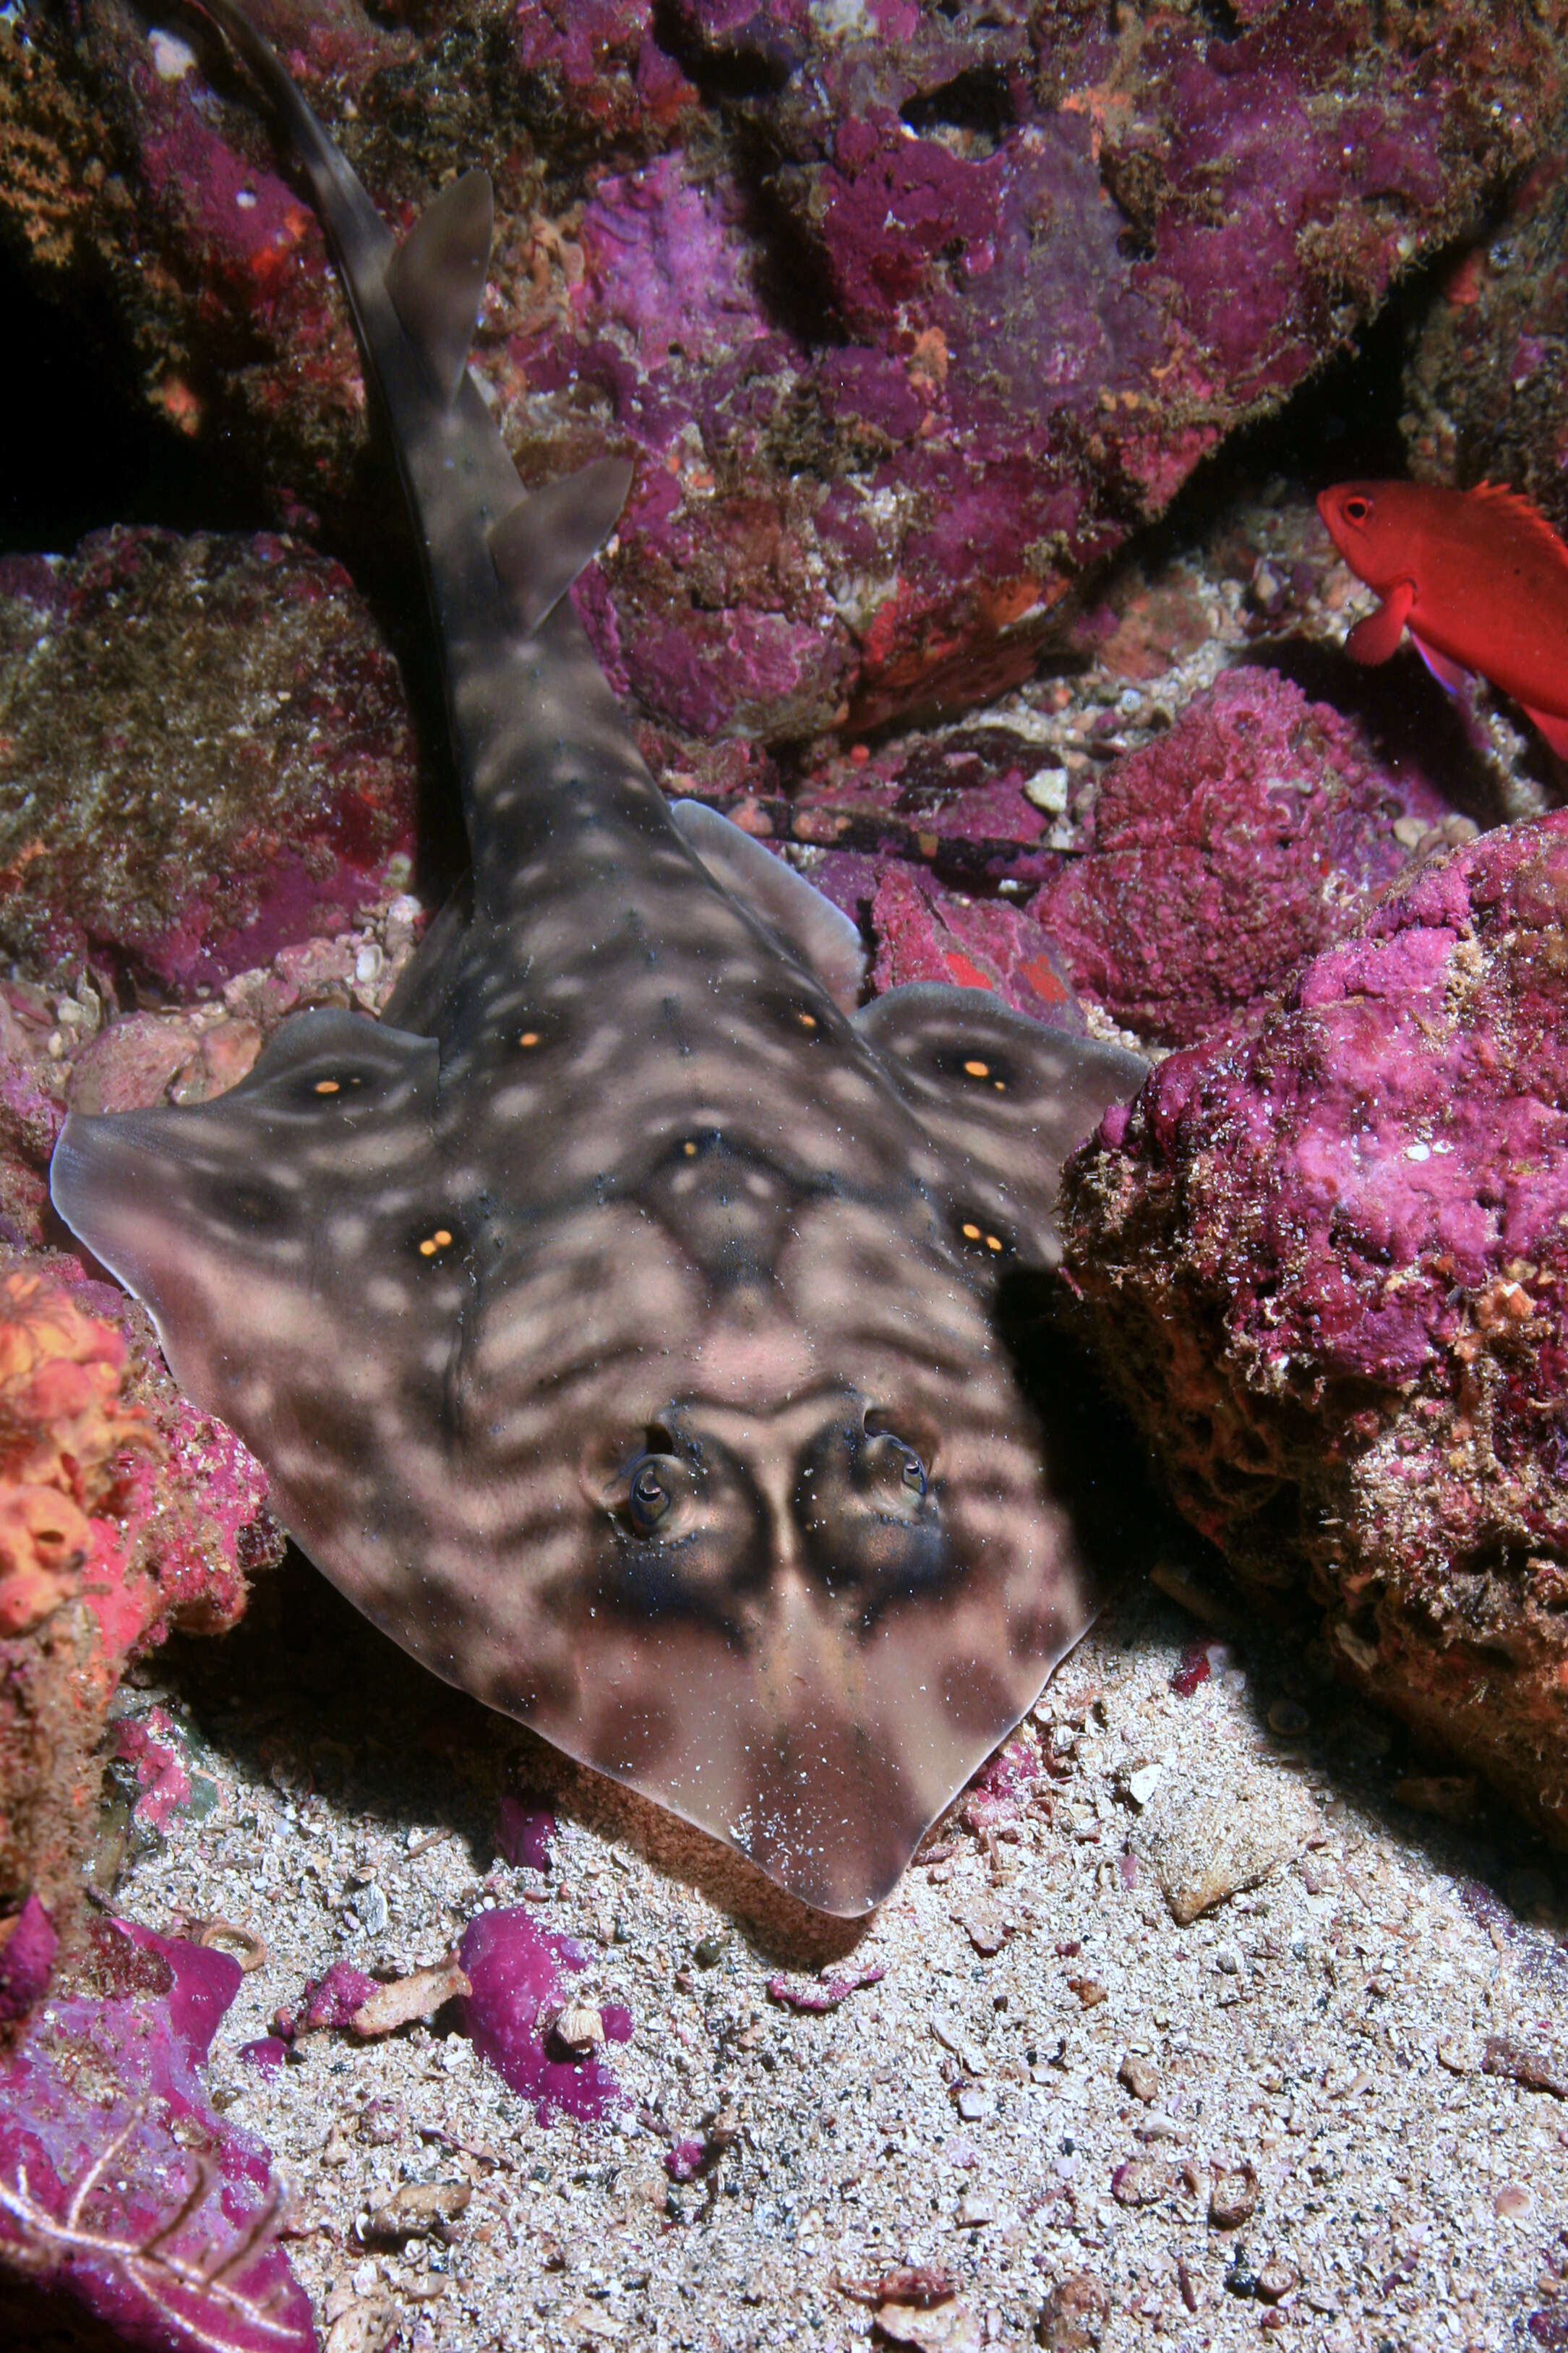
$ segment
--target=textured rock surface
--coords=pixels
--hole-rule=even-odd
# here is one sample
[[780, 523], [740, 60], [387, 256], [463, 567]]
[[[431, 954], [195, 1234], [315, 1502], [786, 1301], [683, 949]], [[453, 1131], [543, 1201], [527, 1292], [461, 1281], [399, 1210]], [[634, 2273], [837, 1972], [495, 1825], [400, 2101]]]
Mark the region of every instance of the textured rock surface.
[[1563, 167], [1566, 121], [1563, 120], [1538, 164], [1521, 178], [1487, 245], [1465, 254], [1447, 277], [1441, 299], [1423, 317], [1405, 376], [1409, 403], [1405, 427], [1413, 470], [1418, 476], [1468, 485], [1486, 480], [1507, 482], [1533, 498], [1560, 531], [1568, 530], [1568, 394], [1563, 361], [1568, 346], [1568, 177]]
[[0, 560], [0, 949], [39, 972], [80, 970], [186, 994], [262, 961], [283, 941], [344, 929], [363, 903], [386, 891], [392, 860], [405, 875], [413, 841], [413, 745], [397, 672], [342, 570], [280, 538], [178, 538], [163, 531], [114, 531], [93, 536], [70, 560]]
[[1424, 829], [1439, 828], [1449, 813], [1420, 783], [1383, 767], [1355, 726], [1270, 671], [1236, 670], [1186, 705], [1167, 734], [1109, 769], [1100, 781], [1087, 851], [1044, 886], [1030, 912], [1057, 941], [1074, 981], [1131, 1029], [1159, 1043], [1187, 1044], [1205, 1037], [1280, 984], [1304, 956], [1345, 931], [1373, 893], [1405, 869]]
[[[852, 6], [538, 0], [498, 15], [452, 4], [375, 26], [350, 1], [276, 0], [260, 13], [392, 216], [401, 217], [463, 157], [496, 169], [501, 223], [477, 360], [531, 480], [611, 444], [637, 452], [639, 474], [598, 631], [616, 674], [672, 730], [791, 737], [939, 700], [972, 700], [1024, 677], [1079, 571], [1164, 503], [1232, 422], [1277, 402], [1421, 255], [1452, 239], [1542, 139], [1560, 84], [1559, 10], [1443, 4], [1391, 16], [1364, 0], [1278, 0], [1240, 11], [1225, 39], [1207, 11], [942, 6], [884, 0]], [[363, 470], [359, 375], [314, 227], [226, 66], [210, 88], [185, 45], [100, 1], [0, 29], [8, 233], [55, 286], [107, 304], [123, 322], [159, 406], [187, 431], [221, 430], [268, 475], [282, 514], [329, 507], [341, 535]]]
[[1159, 1441], [1181, 1506], [1258, 1593], [1311, 1593], [1324, 1607], [1337, 1660], [1364, 1688], [1482, 1769], [1558, 1838], [1568, 1841], [1568, 814], [1497, 831], [1418, 873], [1344, 942], [1311, 960], [1250, 1042], [1179, 1051], [1160, 1066], [1131, 1115], [1114, 1113], [1068, 1170], [1068, 1265], [1098, 1316], [1112, 1376]]
[[279, 1556], [279, 1535], [263, 1514], [264, 1477], [236, 1439], [181, 1398], [164, 1368], [143, 1312], [114, 1286], [86, 1280], [75, 1260], [8, 1251], [0, 1272], [0, 1913], [16, 1914], [37, 1895], [65, 1936], [73, 1932], [95, 1836], [104, 1726], [128, 1659], [176, 1626], [211, 1632], [233, 1624], [244, 1607], [247, 1572]]

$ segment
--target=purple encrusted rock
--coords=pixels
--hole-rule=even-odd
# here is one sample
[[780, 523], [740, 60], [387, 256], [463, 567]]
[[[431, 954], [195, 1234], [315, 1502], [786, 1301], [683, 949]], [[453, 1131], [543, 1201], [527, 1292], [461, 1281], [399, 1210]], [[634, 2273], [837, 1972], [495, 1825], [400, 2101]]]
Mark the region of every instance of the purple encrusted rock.
[[296, 2029], [347, 2029], [355, 2014], [378, 1989], [378, 1981], [344, 1960], [332, 1963], [321, 1978], [304, 1988]]
[[1436, 828], [1452, 815], [1419, 780], [1384, 768], [1354, 723], [1268, 670], [1226, 671], [1210, 691], [1193, 697], [1165, 734], [1111, 765], [1100, 779], [1089, 849], [1044, 885], [1030, 911], [1058, 944], [1076, 987], [1097, 998], [1122, 1023], [1154, 1042], [1185, 1044], [1205, 1038], [1282, 983], [1303, 958], [1348, 929], [1374, 894], [1411, 863], [1410, 838], [1422, 827]]
[[[587, 1957], [573, 1938], [542, 1928], [527, 1906], [482, 1912], [470, 1922], [458, 1949], [458, 1961], [472, 1988], [459, 2004], [462, 2024], [480, 2055], [494, 2066], [512, 2090], [534, 2103], [536, 2121], [547, 2126], [558, 2113], [582, 2121], [604, 2117], [629, 2103], [596, 2046], [581, 2058], [552, 2056], [559, 2038], [551, 2034], [551, 2020], [560, 2005], [564, 1979], [586, 1968]], [[605, 2042], [629, 2041], [632, 2029], [631, 2014], [619, 2005], [605, 2004], [598, 2010]]]
[[992, 991], [1018, 1010], [1057, 1026], [1080, 1026], [1081, 1018], [1052, 939], [1030, 915], [1003, 902], [976, 902], [957, 899], [931, 878], [888, 860], [881, 864], [870, 916], [878, 947], [872, 979], [879, 994], [895, 986], [925, 981]]
[[1496, 831], [1414, 873], [1342, 941], [1308, 962], [1253, 1035], [1173, 1053], [1068, 1166], [1063, 1199], [1068, 1271], [1091, 1308], [1110, 1377], [1155, 1441], [1178, 1503], [1256, 1596], [1310, 1595], [1326, 1608], [1330, 1648], [1347, 1676], [1493, 1779], [1557, 1839], [1568, 1839], [1568, 811]]
[[672, 2182], [684, 2185], [695, 2179], [705, 2168], [709, 2156], [708, 2144], [703, 2139], [685, 2138], [675, 2143], [667, 2152], [663, 2160], [666, 2172]]
[[85, 1950], [0, 2064], [0, 2257], [14, 2275], [5, 2309], [26, 2334], [15, 2341], [77, 2342], [84, 2311], [122, 2342], [171, 2353], [315, 2353], [309, 2302], [274, 2239], [283, 2202], [266, 2147], [209, 2107], [199, 2071], [242, 1973], [232, 1957], [122, 1923], [93, 1923]]
[[502, 1797], [497, 1809], [496, 1848], [502, 1860], [514, 1868], [527, 1868], [548, 1873], [552, 1864], [552, 1844], [558, 1828], [553, 1811], [541, 1800], [531, 1801], [509, 1794]]
[[260, 2073], [268, 2075], [278, 2073], [288, 2060], [289, 2042], [279, 2035], [272, 2034], [246, 2042], [239, 2047], [238, 2057]]
[[852, 1974], [826, 1973], [820, 1981], [805, 1987], [794, 1986], [784, 1975], [774, 1975], [767, 1980], [766, 1989], [770, 1999], [781, 2006], [800, 2012], [825, 2013], [838, 2008], [851, 1994], [878, 1984], [887, 1974], [887, 1964], [873, 1964]]
[[[479, 74], [439, 12], [384, 26], [333, 1], [271, 0], [266, 26], [399, 225], [461, 156], [490, 162], [498, 179], [499, 230], [475, 360], [528, 480], [546, 479], [611, 444], [636, 456], [638, 474], [611, 570], [615, 600], [589, 614], [610, 673], [672, 732], [785, 739], [984, 697], [1026, 675], [1042, 643], [1061, 638], [1075, 583], [1143, 516], [1156, 514], [1233, 424], [1274, 406], [1383, 300], [1395, 276], [1468, 231], [1513, 174], [1550, 141], [1563, 76], [1561, 43], [1528, 12], [1436, 0], [1410, 32], [1390, 35], [1369, 0], [1258, 0], [1221, 39], [1202, 10], [1163, 10], [1127, 37], [1100, 7], [807, 7], [803, 0], [527, 0], [495, 28], [517, 70]], [[189, 432], [221, 432], [270, 483], [279, 514], [327, 513], [341, 546], [380, 544], [382, 516], [359, 495], [363, 386], [316, 228], [284, 176], [256, 107], [119, 12], [98, 10], [65, 34], [40, 12], [13, 102], [37, 164], [0, 193], [14, 235], [62, 297], [83, 285], [116, 308], [157, 403]], [[80, 168], [84, 144], [108, 165], [92, 180]]]

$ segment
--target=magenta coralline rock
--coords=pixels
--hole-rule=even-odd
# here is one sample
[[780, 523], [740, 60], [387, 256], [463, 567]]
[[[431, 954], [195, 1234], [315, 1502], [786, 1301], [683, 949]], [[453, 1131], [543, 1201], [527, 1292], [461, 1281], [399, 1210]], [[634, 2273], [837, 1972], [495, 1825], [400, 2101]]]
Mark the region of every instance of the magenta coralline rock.
[[1166, 734], [1112, 765], [1100, 779], [1088, 850], [1042, 887], [1031, 911], [1058, 944], [1074, 982], [1138, 1033], [1157, 1042], [1187, 1044], [1206, 1036], [1282, 982], [1302, 959], [1350, 927], [1374, 892], [1405, 871], [1412, 855], [1393, 829], [1403, 819], [1435, 828], [1450, 814], [1421, 781], [1383, 769], [1353, 723], [1272, 671], [1246, 669], [1225, 672], [1212, 690], [1193, 698]]
[[121, 1720], [114, 1727], [114, 1754], [117, 1760], [132, 1767], [139, 1793], [132, 1810], [138, 1821], [156, 1831], [165, 1831], [172, 1814], [189, 1806], [192, 1795], [192, 1782], [173, 1735], [174, 1728], [165, 1711], [154, 1708], [140, 1720]]
[[[463, 2026], [480, 2055], [495, 2067], [510, 2088], [534, 2104], [537, 2123], [547, 2126], [558, 2113], [582, 2121], [601, 2118], [628, 2105], [626, 2094], [596, 2049], [582, 2061], [552, 2058], [545, 2048], [550, 2015], [561, 1998], [563, 1976], [583, 1971], [588, 1957], [572, 1938], [540, 1927], [527, 1906], [480, 1913], [466, 1930], [458, 1957], [472, 1989], [459, 2003]], [[599, 2008], [605, 2039], [612, 2043], [628, 2041], [633, 2028], [629, 2012], [621, 2005], [605, 2004]]]
[[120, 1923], [97, 1925], [69, 1982], [48, 1997], [0, 2067], [0, 2257], [32, 2291], [37, 2341], [77, 2341], [69, 2307], [84, 2309], [124, 2343], [167, 2353], [315, 2353], [309, 2302], [273, 2239], [282, 2203], [265, 2146], [211, 2110], [198, 2072], [242, 1976], [233, 1957]]
[[875, 1964], [851, 1975], [834, 1974], [805, 1987], [794, 1986], [782, 1974], [769, 1978], [766, 1988], [769, 1998], [783, 2007], [805, 2013], [826, 2013], [840, 2006], [852, 1994], [880, 1982], [887, 1973], [886, 1964]]
[[502, 1860], [510, 1865], [548, 1873], [552, 1865], [552, 1845], [557, 1828], [555, 1815], [543, 1802], [506, 1795], [499, 1801], [495, 1845]]
[[298, 2027], [347, 2029], [355, 2012], [379, 1989], [376, 1980], [345, 1961], [333, 1962], [322, 1977], [305, 1987], [297, 2022]]
[[1189, 1698], [1205, 1683], [1210, 1680], [1214, 1671], [1212, 1653], [1215, 1646], [1200, 1641], [1185, 1644], [1176, 1665], [1169, 1677], [1169, 1688], [1179, 1698]]
[[0, 1947], [0, 2024], [10, 2024], [27, 2014], [46, 1991], [58, 1941], [51, 1917], [37, 1895], [30, 1895], [19, 1913], [5, 1926], [9, 1930]]
[[1493, 832], [1415, 872], [1372, 909], [1351, 935], [1310, 960], [1251, 1037], [1175, 1052], [1067, 1167], [1063, 1198], [1068, 1271], [1092, 1310], [1112, 1378], [1155, 1440], [1178, 1501], [1254, 1592], [1309, 1591], [1327, 1608], [1330, 1646], [1347, 1675], [1498, 1782], [1558, 1839], [1568, 1841], [1568, 812]]
[[[1102, 8], [940, 8], [891, 0], [826, 10], [791, 1], [527, 0], [495, 28], [516, 69], [481, 72], [423, 16], [386, 32], [345, 8], [276, 0], [266, 20], [323, 109], [336, 119], [390, 215], [450, 171], [453, 135], [475, 156], [500, 159], [501, 228], [477, 359], [531, 480], [614, 442], [640, 459], [614, 572], [616, 627], [593, 617], [610, 670], [672, 729], [786, 738], [982, 696], [1026, 675], [1083, 569], [1162, 506], [1233, 422], [1277, 401], [1384, 295], [1394, 273], [1456, 237], [1547, 133], [1562, 78], [1560, 49], [1546, 26], [1439, 0], [1407, 36], [1389, 33], [1367, 0], [1275, 0], [1243, 11], [1229, 40], [1199, 10], [1165, 10], [1118, 28]], [[163, 406], [189, 427], [219, 422], [269, 469], [282, 509], [303, 498], [353, 530], [358, 367], [327, 289], [320, 242], [250, 111], [214, 98], [198, 71], [161, 78], [132, 23], [101, 12], [50, 58], [73, 89], [115, 91], [105, 193], [31, 236], [31, 179], [8, 193], [23, 248], [83, 248], [121, 306]]]
[[1004, 1745], [973, 1779], [961, 1802], [960, 1818], [966, 1828], [977, 1834], [1012, 1830], [1042, 1770], [1039, 1756], [1026, 1740], [1013, 1740]]
[[693, 106], [697, 93], [655, 35], [656, 0], [521, 0], [512, 12], [508, 34], [517, 66], [532, 82], [531, 112], [539, 119], [541, 100], [582, 131], [605, 139], [636, 140], [675, 127]]
[[246, 2042], [239, 2047], [238, 2057], [265, 2075], [275, 2073], [283, 2066], [288, 2058], [289, 2043], [283, 2037], [272, 2034]]
[[704, 2168], [709, 2158], [709, 2147], [704, 2140], [685, 2137], [674, 2144], [666, 2154], [663, 2161], [667, 2174], [673, 2182], [685, 2185], [695, 2179]]

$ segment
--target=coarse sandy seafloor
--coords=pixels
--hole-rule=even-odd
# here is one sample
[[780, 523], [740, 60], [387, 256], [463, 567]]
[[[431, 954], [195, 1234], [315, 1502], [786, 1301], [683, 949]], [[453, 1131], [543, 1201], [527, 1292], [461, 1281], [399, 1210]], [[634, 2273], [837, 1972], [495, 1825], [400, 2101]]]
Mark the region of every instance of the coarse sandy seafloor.
[[[720, 1851], [427, 1680], [292, 1561], [227, 1641], [173, 1645], [121, 1694], [129, 1712], [173, 1707], [191, 1768], [217, 1793], [204, 1820], [184, 1811], [121, 1872], [113, 1908], [162, 1930], [218, 1916], [267, 1940], [213, 2046], [213, 2098], [271, 2144], [293, 2194], [289, 2251], [331, 2353], [567, 2347], [845, 2347], [871, 2337], [932, 2348], [1031, 2345], [1054, 2284], [1090, 2274], [1107, 2306], [1097, 2337], [1044, 2327], [1045, 2344], [1485, 2348], [1568, 2342], [1568, 2302], [1552, 2304], [1568, 2216], [1568, 2104], [1520, 2074], [1568, 2084], [1560, 2039], [1568, 1979], [1562, 1874], [1495, 1819], [1455, 1828], [1394, 1797], [1428, 1768], [1292, 1640], [1215, 1641], [1152, 1584], [1123, 1594], [1051, 1683], [1024, 1732], [1051, 1760], [1000, 1834], [949, 1818], [881, 1911], [858, 1931], [781, 1915]], [[588, 1954], [573, 1998], [624, 2003], [634, 2036], [606, 2054], [627, 2104], [598, 2121], [539, 2123], [442, 2014], [379, 2042], [320, 2031], [268, 2074], [239, 2054], [335, 1958], [388, 1976], [443, 1959], [478, 1908], [528, 1902]], [[367, 2247], [363, 2221], [412, 2181], [472, 2185], [449, 2239]], [[551, 1782], [558, 1826], [549, 1873], [495, 1862], [497, 1793]], [[906, 2317], [865, 2299], [901, 2263], [948, 2270], [954, 2295]], [[1222, 1847], [1219, 1883], [1269, 1874], [1183, 1927], [1165, 1899]], [[770, 1998], [769, 1978], [851, 1978], [886, 1972], [816, 2014]], [[682, 2139], [707, 2145], [709, 2170], [672, 2185], [665, 2153]]]

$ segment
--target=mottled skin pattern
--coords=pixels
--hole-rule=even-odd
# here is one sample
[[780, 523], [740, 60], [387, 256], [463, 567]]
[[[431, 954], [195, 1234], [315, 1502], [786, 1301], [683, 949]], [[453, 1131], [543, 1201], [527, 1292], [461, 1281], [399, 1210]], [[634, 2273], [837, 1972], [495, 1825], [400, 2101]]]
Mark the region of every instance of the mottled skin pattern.
[[1071, 1528], [1042, 1472], [1042, 1436], [993, 1325], [1001, 1271], [1053, 1263], [1056, 1178], [1062, 1155], [1142, 1073], [1135, 1059], [1032, 1026], [980, 992], [914, 987], [855, 1012], [862, 960], [853, 927], [789, 870], [710, 811], [664, 804], [562, 593], [614, 523], [627, 473], [609, 460], [527, 500], [463, 365], [488, 251], [489, 186], [477, 173], [452, 184], [396, 252], [357, 180], [229, 0], [204, 0], [287, 124], [332, 237], [424, 543], [475, 861], [473, 914], [437, 923], [384, 1022], [320, 1011], [288, 1022], [244, 1083], [205, 1107], [68, 1121], [53, 1166], [54, 1199], [81, 1239], [148, 1303], [182, 1385], [242, 1434], [268, 1467], [275, 1507], [310, 1556], [376, 1623], [441, 1675], [731, 1842], [811, 1905], [858, 1915], [891, 1887], [925, 1826], [1031, 1701], [1089, 1612]]

